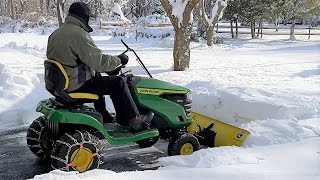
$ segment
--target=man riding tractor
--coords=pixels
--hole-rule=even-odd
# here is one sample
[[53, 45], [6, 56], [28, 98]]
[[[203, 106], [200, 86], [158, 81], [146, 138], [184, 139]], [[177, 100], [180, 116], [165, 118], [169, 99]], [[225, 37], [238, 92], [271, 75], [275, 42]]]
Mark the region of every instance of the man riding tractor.
[[68, 93], [77, 92], [97, 94], [100, 97], [94, 103], [95, 109], [102, 114], [104, 124], [105, 123], [113, 122], [113, 118], [106, 109], [103, 95], [110, 95], [111, 98], [116, 111], [116, 119], [119, 124], [125, 125], [129, 125], [133, 130], [138, 131], [144, 130], [145, 124], [149, 123], [152, 118], [152, 114], [140, 115], [127, 86], [126, 82], [120, 76], [101, 76], [100, 72], [111, 72], [116, 69], [117, 66], [126, 65], [129, 59], [127, 55], [123, 54], [116, 56], [102, 54], [101, 50], [96, 46], [89, 33], [93, 31], [89, 24], [88, 26], [90, 10], [88, 6], [82, 2], [75, 2], [70, 6], [68, 16], [67, 16], [63, 25], [51, 34], [48, 40], [47, 51], [47, 59], [59, 62], [65, 70], [70, 82], [66, 90]]

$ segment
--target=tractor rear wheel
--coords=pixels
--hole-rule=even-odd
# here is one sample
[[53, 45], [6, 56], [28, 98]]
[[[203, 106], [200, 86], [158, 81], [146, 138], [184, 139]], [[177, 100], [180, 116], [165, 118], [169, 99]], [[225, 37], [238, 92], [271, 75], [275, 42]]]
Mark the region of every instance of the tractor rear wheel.
[[146, 139], [141, 140], [136, 142], [141, 148], [145, 148], [153, 146], [158, 140], [160, 138], [157, 136], [158, 137], [154, 137]]
[[94, 169], [98, 168], [103, 162], [103, 158], [101, 154], [102, 146], [98, 138], [86, 131], [80, 131], [76, 130], [70, 133], [66, 133], [55, 143], [51, 157], [52, 163], [52, 168], [67, 171], [74, 171], [83, 172]]
[[48, 133], [49, 133], [47, 125], [47, 120], [43, 117], [38, 117], [37, 119], [32, 122], [27, 131], [26, 140], [27, 138], [27, 144], [29, 148], [35, 155], [39, 157], [43, 160], [45, 160], [49, 159], [52, 149], [52, 147], [53, 141], [48, 138]]
[[184, 134], [183, 134], [176, 139], [170, 141], [168, 145], [168, 154], [169, 156], [180, 155], [189, 155], [196, 151], [200, 149], [200, 145], [198, 139], [194, 136], [192, 134], [186, 133]]

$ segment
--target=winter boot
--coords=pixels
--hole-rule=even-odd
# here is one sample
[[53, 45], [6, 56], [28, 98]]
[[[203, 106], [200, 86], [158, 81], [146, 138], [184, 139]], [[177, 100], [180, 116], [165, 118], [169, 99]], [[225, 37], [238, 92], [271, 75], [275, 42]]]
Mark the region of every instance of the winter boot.
[[140, 131], [148, 129], [148, 127], [149, 127], [152, 120], [154, 116], [154, 113], [152, 112], [147, 113], [149, 114], [144, 115], [140, 115], [140, 114], [136, 116], [137, 117], [131, 119], [129, 122], [129, 126], [135, 131]]

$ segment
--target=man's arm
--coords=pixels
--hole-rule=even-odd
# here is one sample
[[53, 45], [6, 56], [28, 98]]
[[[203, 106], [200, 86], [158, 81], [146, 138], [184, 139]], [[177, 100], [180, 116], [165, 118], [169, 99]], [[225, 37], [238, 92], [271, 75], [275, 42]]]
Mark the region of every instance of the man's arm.
[[75, 53], [79, 56], [80, 60], [92, 69], [98, 72], [102, 72], [111, 71], [121, 64], [121, 60], [117, 56], [113, 56], [104, 54], [102, 54], [100, 49], [97, 47], [92, 39], [89, 34], [82, 34], [81, 37], [76, 37], [77, 41], [75, 43]]

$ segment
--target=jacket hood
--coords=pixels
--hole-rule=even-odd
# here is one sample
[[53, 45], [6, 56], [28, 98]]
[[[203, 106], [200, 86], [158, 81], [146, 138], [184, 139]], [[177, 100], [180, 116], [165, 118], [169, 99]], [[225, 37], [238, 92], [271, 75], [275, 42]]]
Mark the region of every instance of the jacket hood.
[[93, 30], [84, 19], [74, 14], [71, 14], [69, 13], [66, 18], [65, 21], [65, 23], [71, 23], [76, 25], [82, 28], [86, 31], [90, 33], [90, 32], [94, 31]]

